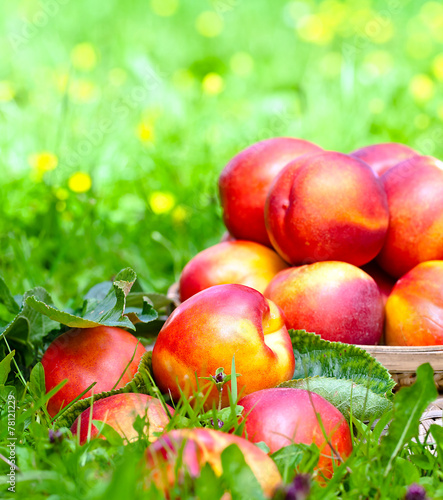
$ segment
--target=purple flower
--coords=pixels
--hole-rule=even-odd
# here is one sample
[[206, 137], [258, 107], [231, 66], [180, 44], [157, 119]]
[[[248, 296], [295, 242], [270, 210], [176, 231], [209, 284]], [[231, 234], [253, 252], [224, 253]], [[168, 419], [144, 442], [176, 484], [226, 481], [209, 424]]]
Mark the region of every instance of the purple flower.
[[226, 375], [222, 372], [219, 373], [214, 376], [216, 377], [213, 377], [216, 383], [222, 383]]
[[53, 444], [57, 442], [60, 442], [62, 438], [62, 432], [59, 430], [54, 431], [53, 429], [49, 429], [49, 441], [52, 445]]
[[411, 485], [410, 485], [405, 496], [405, 500], [427, 500], [426, 492], [424, 488], [420, 485], [419, 485], [415, 483]]
[[[218, 428], [222, 428], [224, 424], [224, 423], [221, 419], [217, 419], [217, 422]], [[212, 418], [210, 420], [211, 425], [214, 426], [214, 422]]]
[[310, 482], [311, 484], [310, 476], [306, 474], [298, 474], [294, 479], [291, 485], [287, 488], [286, 493], [285, 500], [305, 500], [309, 497], [310, 489]]

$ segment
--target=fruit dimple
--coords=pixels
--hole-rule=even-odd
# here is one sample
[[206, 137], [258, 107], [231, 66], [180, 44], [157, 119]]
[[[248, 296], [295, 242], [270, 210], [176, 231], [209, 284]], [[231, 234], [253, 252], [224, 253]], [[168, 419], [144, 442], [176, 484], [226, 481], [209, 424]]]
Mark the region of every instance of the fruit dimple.
[[262, 323], [263, 327], [263, 334], [268, 335], [276, 332], [282, 328], [285, 324], [284, 319], [280, 310], [276, 304], [270, 300], [266, 299], [269, 309], [264, 312], [263, 317]]

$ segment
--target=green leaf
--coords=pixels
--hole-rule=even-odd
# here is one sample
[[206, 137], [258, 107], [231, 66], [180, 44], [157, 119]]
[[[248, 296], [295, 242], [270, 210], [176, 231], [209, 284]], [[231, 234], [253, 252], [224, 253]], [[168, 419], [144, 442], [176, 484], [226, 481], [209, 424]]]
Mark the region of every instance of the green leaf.
[[0, 275], [0, 303], [4, 304], [8, 312], [15, 315], [19, 313], [20, 307], [12, 295], [3, 278]]
[[143, 292], [130, 292], [127, 297], [126, 303], [128, 307], [133, 307], [140, 308], [143, 306], [143, 302], [147, 299], [150, 304], [157, 310], [165, 309], [165, 308], [173, 305], [174, 301], [165, 295], [151, 292], [147, 293]]
[[381, 456], [388, 462], [385, 471], [385, 477], [389, 474], [395, 459], [406, 443], [412, 438], [418, 434], [418, 428], [420, 421], [420, 417], [430, 403], [436, 399], [438, 395], [435, 385], [433, 374], [433, 370], [430, 364], [426, 363], [418, 367], [416, 382], [410, 387], [403, 388], [395, 395], [393, 411], [393, 420], [390, 425], [387, 435], [382, 438], [381, 445]]
[[246, 462], [242, 453], [236, 444], [232, 444], [222, 451], [221, 457], [223, 473], [222, 478], [227, 485], [233, 500], [240, 499], [250, 500], [251, 498], [258, 499], [264, 499], [263, 491], [257, 479]]
[[15, 353], [15, 351], [11, 351], [0, 363], [0, 385], [2, 385], [6, 383], [11, 367], [10, 365]]
[[202, 468], [199, 476], [195, 480], [195, 498], [198, 498], [200, 500], [216, 500], [221, 498], [223, 494], [222, 479], [216, 475], [214, 471], [210, 465], [207, 462]]
[[45, 374], [44, 369], [42, 363], [38, 362], [34, 367], [31, 372], [30, 377], [30, 383], [29, 388], [32, 395], [38, 398], [43, 397], [46, 393], [45, 378]]
[[111, 426], [104, 421], [96, 420], [92, 420], [92, 424], [98, 429], [99, 435], [103, 435], [107, 439], [111, 445], [115, 446], [119, 446], [123, 445], [123, 439], [117, 431]]
[[[430, 471], [433, 470], [434, 466], [433, 462], [430, 459], [427, 455], [423, 454], [414, 454], [409, 456], [409, 458], [412, 463], [424, 470]], [[396, 465], [393, 466], [396, 467]]]
[[52, 298], [45, 289], [40, 287], [32, 289], [24, 294], [22, 307], [14, 319], [7, 325], [2, 334], [9, 339], [19, 343], [28, 348], [32, 351], [40, 345], [44, 336], [50, 332], [60, 327], [59, 323], [47, 317], [40, 314], [27, 304], [28, 298], [33, 297], [48, 304], [52, 304]]
[[275, 462], [284, 481], [285, 482], [290, 482], [294, 478], [296, 471], [303, 472], [308, 471], [312, 471], [313, 467], [317, 464], [320, 457], [320, 453], [319, 449], [314, 443], [308, 446], [307, 444], [297, 443], [282, 448], [272, 454], [271, 457]]
[[395, 383], [386, 369], [368, 353], [364, 350], [355, 346], [338, 342], [330, 342], [313, 333], [309, 333], [304, 330], [290, 330], [289, 332], [294, 350], [296, 365], [293, 379], [297, 380], [312, 377], [332, 377], [338, 379], [348, 379], [369, 389], [374, 393], [381, 395], [386, 394], [390, 397]]
[[59, 310], [41, 300], [29, 295], [26, 299], [26, 303], [35, 310], [53, 320], [73, 328], [88, 328], [102, 325], [113, 326], [135, 330], [133, 323], [124, 315], [127, 295], [136, 278], [135, 272], [132, 269], [128, 268], [123, 270], [117, 275], [112, 288], [104, 298], [100, 301], [94, 300], [88, 302], [88, 306], [84, 311], [83, 317]]
[[392, 408], [392, 402], [385, 396], [377, 394], [373, 392], [365, 386], [355, 383], [351, 380], [338, 379], [331, 377], [311, 377], [306, 379], [296, 380], [290, 380], [279, 385], [279, 387], [289, 387], [309, 390], [321, 396], [335, 406], [349, 420], [352, 408], [352, 416], [360, 420], [373, 420], [380, 417]]
[[158, 317], [158, 313], [150, 303], [146, 300], [143, 301], [143, 306], [141, 310], [137, 308], [132, 307], [130, 308], [126, 308], [126, 315], [131, 321], [134, 324], [141, 322], [144, 323], [148, 323], [157, 319]]
[[409, 484], [417, 482], [420, 480], [420, 474], [415, 465], [408, 460], [401, 457], [396, 457], [394, 464], [395, 471], [396, 475], [401, 474], [403, 478], [404, 483]]

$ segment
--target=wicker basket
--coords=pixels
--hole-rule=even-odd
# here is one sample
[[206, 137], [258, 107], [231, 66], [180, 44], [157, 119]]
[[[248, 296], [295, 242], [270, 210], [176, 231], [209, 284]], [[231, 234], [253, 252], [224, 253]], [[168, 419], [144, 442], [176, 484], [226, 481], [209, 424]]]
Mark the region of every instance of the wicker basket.
[[396, 388], [412, 385], [415, 381], [417, 368], [422, 364], [429, 362], [434, 370], [434, 377], [436, 386], [440, 393], [443, 393], [443, 345], [439, 346], [418, 346], [414, 347], [392, 346], [360, 346], [363, 350], [364, 349], [373, 356], [383, 365], [388, 369], [397, 384]]

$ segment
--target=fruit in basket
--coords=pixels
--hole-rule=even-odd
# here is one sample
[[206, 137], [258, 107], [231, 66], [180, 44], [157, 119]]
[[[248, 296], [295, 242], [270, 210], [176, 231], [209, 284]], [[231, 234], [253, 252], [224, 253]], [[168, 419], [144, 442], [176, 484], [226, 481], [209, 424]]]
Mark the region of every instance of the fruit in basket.
[[204, 250], [195, 256], [184, 268], [180, 280], [180, 300], [184, 301], [196, 293], [211, 286], [222, 284], [235, 283], [242, 284], [263, 292], [270, 281], [278, 272], [287, 267], [287, 265], [276, 252], [263, 245], [248, 241], [236, 240], [217, 244]]
[[62, 409], [89, 387], [92, 383], [97, 382], [94, 387], [81, 397], [85, 398], [104, 391], [121, 388], [132, 380], [137, 371], [141, 359], [146, 350], [133, 335], [125, 330], [115, 327], [100, 326], [92, 328], [82, 328], [71, 329], [55, 339], [50, 345], [41, 359], [45, 372], [46, 389], [47, 393], [65, 379], [69, 380], [48, 402], [48, 413], [53, 417]]
[[221, 454], [229, 445], [236, 445], [242, 453], [247, 464], [263, 489], [264, 495], [269, 499], [282, 481], [282, 479], [275, 463], [266, 453], [253, 444], [240, 437], [210, 429], [200, 428], [196, 429], [183, 429], [170, 431], [162, 436], [154, 443], [149, 446], [146, 451], [147, 477], [147, 485], [154, 483], [158, 489], [167, 495], [168, 490], [184, 480], [185, 474], [192, 480], [198, 477], [205, 464], [209, 464], [218, 477], [223, 473]]
[[[169, 417], [159, 400], [148, 395], [136, 393], [123, 393], [113, 395], [94, 402], [91, 416], [91, 408], [88, 408], [81, 413], [74, 422], [71, 428], [73, 435], [79, 435], [79, 441], [81, 446], [88, 440], [88, 431], [91, 438], [99, 437], [104, 439], [104, 435], [99, 435], [99, 430], [93, 422], [95, 420], [105, 422], [118, 432], [118, 434], [129, 441], [137, 440], [138, 436], [138, 432], [134, 429], [134, 423], [138, 415], [147, 422], [147, 431], [151, 442], [157, 440], [156, 433], [161, 433], [169, 422]], [[167, 406], [171, 416], [174, 412], [172, 407]]]
[[419, 154], [407, 145], [399, 143], [381, 143], [377, 144], [371, 145], [353, 151], [350, 155], [363, 161], [370, 165], [375, 172], [380, 176], [397, 164]]
[[379, 266], [375, 260], [374, 260], [369, 263], [361, 267], [362, 270], [372, 277], [378, 286], [380, 292], [384, 303], [385, 304], [396, 282], [397, 281], [388, 274]]
[[264, 441], [273, 453], [284, 447], [294, 443], [301, 443], [309, 445], [314, 443], [320, 448], [320, 458], [316, 467], [325, 477], [330, 478], [333, 473], [333, 461], [338, 466], [340, 462], [328, 443], [329, 442], [342, 459], [346, 459], [352, 452], [352, 441], [349, 426], [344, 417], [337, 408], [320, 396], [307, 390], [291, 388], [274, 388], [260, 391], [247, 395], [239, 401], [239, 405], [244, 406], [245, 429], [248, 440], [255, 443]]
[[277, 304], [283, 311], [288, 329], [302, 329], [319, 334], [324, 340], [366, 345], [373, 345], [378, 343], [383, 332], [383, 301], [377, 285], [369, 275], [360, 269], [348, 263], [334, 261], [330, 262], [319, 262], [312, 264], [283, 270], [272, 280], [265, 291], [265, 296]]
[[286, 164], [295, 158], [308, 153], [322, 151], [321, 148], [310, 142], [300, 139], [284, 137], [278, 137], [261, 141], [253, 144], [236, 155], [224, 168], [219, 179], [219, 188], [224, 221], [227, 228], [234, 238], [254, 241], [270, 246], [270, 242], [266, 231], [264, 219], [264, 206], [269, 187], [276, 176]]
[[398, 280], [389, 297], [386, 306], [386, 341], [387, 345], [406, 346], [416, 346], [443, 345], [443, 260], [423, 262], [419, 264]]
[[[279, 308], [257, 291], [249, 287], [235, 284], [213, 286], [200, 292], [188, 299], [175, 309], [164, 325], [159, 334], [153, 350], [152, 363], [154, 379], [162, 392], [170, 392], [176, 402], [180, 397], [179, 387], [190, 396], [197, 390], [196, 377], [206, 377], [215, 376], [216, 369], [222, 366], [228, 376], [231, 372], [231, 365], [234, 354], [236, 373], [241, 374], [237, 381], [239, 393], [245, 394], [269, 387], [273, 387], [284, 381], [292, 378], [295, 364], [292, 344]], [[206, 404], [207, 409], [212, 408], [213, 401], [217, 406], [220, 398], [214, 385]], [[230, 404], [226, 385], [222, 393], [222, 407]], [[200, 378], [200, 385], [204, 386], [207, 382]]]
[[288, 164], [277, 177], [269, 192], [265, 209], [266, 226], [273, 246], [284, 259], [294, 265], [307, 264], [319, 261], [338, 260], [360, 266], [372, 260], [382, 248], [389, 222], [389, 214], [386, 196], [381, 183], [371, 168], [364, 162], [341, 153], [324, 152], [301, 157]]
[[416, 156], [393, 167], [380, 178], [387, 194], [390, 213], [390, 221], [386, 239], [377, 260], [381, 267], [394, 277], [402, 276], [418, 264], [425, 261], [443, 259], [443, 163], [435, 158], [428, 156]]

